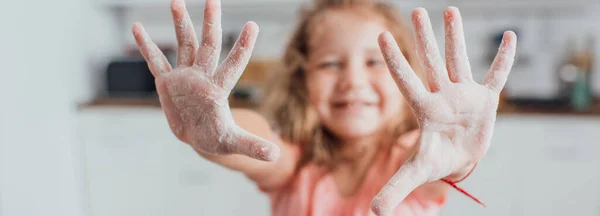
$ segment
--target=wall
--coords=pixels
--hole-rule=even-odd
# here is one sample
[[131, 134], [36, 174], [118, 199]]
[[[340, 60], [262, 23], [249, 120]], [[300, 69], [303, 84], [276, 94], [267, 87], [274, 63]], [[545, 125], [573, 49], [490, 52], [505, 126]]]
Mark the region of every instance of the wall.
[[73, 139], [73, 122], [74, 116], [73, 89], [71, 85], [73, 75], [85, 71], [83, 52], [80, 48], [83, 43], [81, 26], [85, 24], [81, 18], [84, 14], [82, 2], [78, 0], [46, 1], [44, 0], [30, 1], [3, 1], [0, 11], [0, 25], [3, 29], [0, 35], [0, 58], [2, 63], [0, 93], [2, 100], [0, 107], [0, 216], [25, 216], [48, 215], [73, 216], [84, 215], [82, 165], [77, 143]]
[[124, 43], [120, 37], [124, 24], [119, 20], [120, 15], [117, 11], [105, 6], [98, 0], [82, 0], [80, 3], [80, 10], [85, 11], [80, 18], [84, 21], [78, 29], [84, 33], [81, 36], [84, 41], [80, 47], [83, 62], [86, 66], [73, 75], [74, 94], [74, 98], [77, 103], [83, 103], [88, 102], [98, 95], [102, 94], [105, 88], [105, 83], [104, 72], [109, 62], [114, 58], [119, 56], [122, 52], [121, 44]]

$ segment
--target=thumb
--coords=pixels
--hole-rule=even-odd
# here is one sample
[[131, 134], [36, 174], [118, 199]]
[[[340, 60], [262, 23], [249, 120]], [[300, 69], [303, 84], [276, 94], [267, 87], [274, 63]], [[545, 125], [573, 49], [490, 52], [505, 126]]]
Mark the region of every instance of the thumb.
[[415, 189], [421, 185], [426, 183], [428, 178], [427, 173], [422, 170], [414, 161], [407, 161], [398, 171], [386, 184], [380, 192], [375, 197], [371, 203], [371, 208], [374, 213], [378, 215], [386, 215], [391, 213], [396, 207], [402, 201]]
[[230, 147], [228, 153], [245, 155], [252, 158], [265, 161], [273, 161], [279, 158], [280, 154], [279, 146], [262, 138], [250, 133], [243, 129], [239, 127], [235, 127], [229, 136], [232, 139], [227, 139], [224, 144]]

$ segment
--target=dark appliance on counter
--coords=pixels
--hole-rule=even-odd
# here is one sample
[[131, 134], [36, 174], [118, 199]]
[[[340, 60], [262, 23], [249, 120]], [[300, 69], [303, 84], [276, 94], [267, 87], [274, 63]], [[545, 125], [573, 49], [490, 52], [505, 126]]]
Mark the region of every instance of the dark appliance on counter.
[[146, 62], [142, 59], [139, 60], [129, 59], [127, 60], [117, 60], [113, 61], [107, 66], [106, 75], [106, 89], [107, 97], [116, 98], [147, 98], [156, 97], [156, 89], [154, 81], [154, 78], [149, 69]]

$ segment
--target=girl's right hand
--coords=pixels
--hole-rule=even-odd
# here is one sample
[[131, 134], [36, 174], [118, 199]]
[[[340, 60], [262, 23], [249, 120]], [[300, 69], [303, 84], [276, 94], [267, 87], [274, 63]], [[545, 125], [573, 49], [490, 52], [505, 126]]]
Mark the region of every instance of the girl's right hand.
[[280, 150], [278, 146], [244, 130], [235, 123], [228, 104], [228, 97], [232, 89], [241, 75], [249, 60], [258, 34], [258, 25], [253, 22], [248, 22], [244, 27], [234, 47], [222, 64], [218, 65], [218, 60], [221, 49], [221, 39], [222, 35], [220, 0], [207, 0], [205, 6], [204, 21], [202, 35], [202, 43], [199, 47], [194, 28], [185, 6], [184, 0], [172, 0], [171, 7], [178, 43], [177, 66], [173, 69], [164, 55], [139, 23], [134, 24], [132, 31], [138, 46], [155, 78], [155, 82], [160, 101], [172, 131], [181, 140], [189, 144], [197, 151], [211, 155], [219, 155], [242, 154], [259, 160], [272, 161], [278, 158]]

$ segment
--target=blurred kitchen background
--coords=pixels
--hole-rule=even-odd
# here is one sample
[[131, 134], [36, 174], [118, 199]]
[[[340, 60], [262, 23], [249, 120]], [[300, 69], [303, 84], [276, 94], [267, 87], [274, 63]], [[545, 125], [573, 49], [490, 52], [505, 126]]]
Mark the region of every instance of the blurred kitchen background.
[[[168, 0], [23, 0], [0, 2], [0, 40], [2, 81], [0, 97], [0, 216], [59, 215], [119, 216], [214, 215], [269, 215], [269, 201], [244, 177], [203, 160], [171, 134], [155, 94], [152, 77], [137, 51], [130, 29], [133, 22], [142, 22], [153, 39], [174, 61], [175, 39]], [[502, 97], [492, 148], [472, 175], [461, 185], [489, 205], [485, 209], [453, 190], [442, 215], [527, 215], [563, 215], [600, 216], [600, 62], [600, 0], [398, 0], [393, 2], [407, 16], [414, 7], [423, 6], [429, 11], [441, 48], [443, 43], [442, 9], [451, 5], [459, 7], [463, 15], [468, 51], [475, 78], [481, 81], [496, 52], [503, 30], [514, 30], [519, 36], [517, 59]], [[254, 108], [260, 101], [264, 81], [276, 64], [295, 21], [296, 10], [307, 0], [223, 0], [224, 56], [232, 45], [243, 24], [250, 19], [256, 21], [261, 29], [253, 57], [231, 99], [232, 106]], [[188, 8], [200, 36], [203, 0], [187, 0]]]

